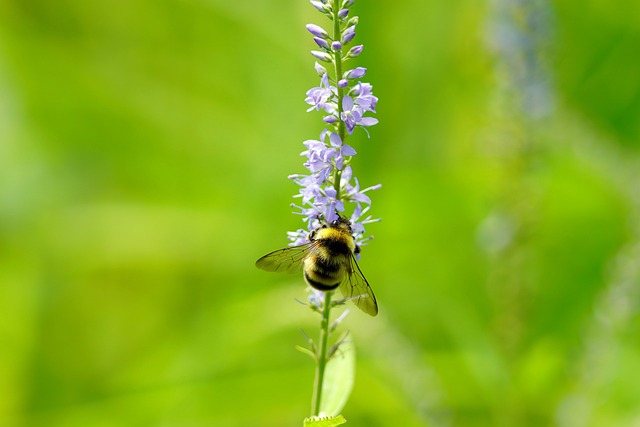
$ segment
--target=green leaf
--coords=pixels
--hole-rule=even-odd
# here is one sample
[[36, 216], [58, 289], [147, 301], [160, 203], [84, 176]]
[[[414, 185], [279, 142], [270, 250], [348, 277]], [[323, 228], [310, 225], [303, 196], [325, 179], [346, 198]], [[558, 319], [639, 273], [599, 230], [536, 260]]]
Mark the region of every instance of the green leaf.
[[320, 411], [321, 414], [326, 414], [330, 416], [336, 416], [342, 411], [349, 397], [353, 387], [355, 374], [355, 346], [351, 340], [342, 342], [328, 363], [325, 372]]
[[338, 426], [347, 422], [341, 414], [336, 416], [328, 417], [315, 417], [305, 418], [303, 426], [306, 427], [333, 427]]
[[316, 360], [316, 354], [312, 351], [304, 347], [297, 345], [296, 344], [295, 349], [303, 353], [308, 355], [314, 360]]

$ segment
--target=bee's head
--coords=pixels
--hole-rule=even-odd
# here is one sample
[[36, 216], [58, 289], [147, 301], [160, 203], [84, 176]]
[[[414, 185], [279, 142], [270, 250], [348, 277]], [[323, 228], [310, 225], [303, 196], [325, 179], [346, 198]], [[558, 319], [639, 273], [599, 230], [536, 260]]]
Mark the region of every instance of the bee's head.
[[352, 234], [352, 230], [350, 221], [345, 217], [339, 216], [338, 217], [338, 218], [331, 222], [330, 227], [333, 228], [340, 229], [346, 231], [350, 234]]

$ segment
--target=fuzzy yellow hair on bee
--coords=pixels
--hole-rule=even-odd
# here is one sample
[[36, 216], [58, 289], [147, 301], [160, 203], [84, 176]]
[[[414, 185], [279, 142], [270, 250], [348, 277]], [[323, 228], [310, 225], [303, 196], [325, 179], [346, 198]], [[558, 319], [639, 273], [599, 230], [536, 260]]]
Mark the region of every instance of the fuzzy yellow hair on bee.
[[355, 256], [360, 250], [354, 239], [350, 223], [346, 218], [340, 217], [330, 224], [326, 224], [312, 231], [308, 236], [309, 243], [298, 246], [277, 250], [262, 257], [256, 261], [256, 267], [269, 272], [277, 272], [281, 271], [293, 273], [302, 271], [304, 279], [308, 285], [321, 291], [329, 291], [339, 288], [344, 297], [354, 302], [356, 306], [369, 315], [374, 316], [378, 314], [378, 306], [373, 292], [358, 265]]

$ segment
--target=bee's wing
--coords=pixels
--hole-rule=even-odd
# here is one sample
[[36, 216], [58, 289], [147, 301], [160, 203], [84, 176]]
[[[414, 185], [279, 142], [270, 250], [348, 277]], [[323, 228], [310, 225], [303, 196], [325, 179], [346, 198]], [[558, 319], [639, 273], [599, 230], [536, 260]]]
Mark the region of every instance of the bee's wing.
[[302, 271], [302, 263], [311, 248], [315, 242], [309, 243], [298, 246], [285, 248], [274, 251], [258, 259], [255, 264], [260, 269], [271, 272], [283, 272], [294, 273]]
[[349, 264], [349, 271], [345, 278], [340, 285], [340, 290], [344, 297], [353, 301], [356, 306], [366, 313], [372, 316], [376, 316], [378, 312], [378, 306], [373, 292], [367, 281], [361, 271], [357, 263], [354, 255], [352, 255]]

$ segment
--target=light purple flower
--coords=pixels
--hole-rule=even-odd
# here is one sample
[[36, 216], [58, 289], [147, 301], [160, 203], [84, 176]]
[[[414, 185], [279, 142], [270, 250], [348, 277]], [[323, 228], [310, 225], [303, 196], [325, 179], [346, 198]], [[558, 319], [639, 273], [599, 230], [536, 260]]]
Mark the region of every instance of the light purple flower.
[[349, 134], [353, 133], [356, 125], [361, 121], [362, 117], [362, 113], [359, 108], [356, 107], [353, 100], [350, 96], [343, 96], [341, 119], [345, 124], [347, 130]]
[[344, 160], [344, 156], [352, 156], [358, 153], [351, 146], [347, 145], [343, 145], [343, 142], [338, 134], [332, 131], [329, 135], [330, 144], [335, 150], [334, 160], [336, 168], [339, 170], [343, 170]]
[[308, 243], [308, 231], [307, 231], [303, 229], [299, 229], [294, 232], [287, 232], [287, 236], [290, 241], [289, 245], [292, 246], [297, 246], [302, 245], [306, 243]]
[[362, 78], [366, 73], [367, 69], [363, 67], [355, 67], [357, 68], [348, 71], [344, 73], [343, 78], [350, 79], [355, 79]]
[[343, 212], [345, 208], [343, 201], [336, 198], [337, 194], [336, 190], [333, 186], [329, 186], [324, 189], [324, 195], [322, 196], [316, 197], [316, 202], [313, 204], [316, 206], [322, 211], [323, 209], [323, 215], [326, 222], [330, 223], [334, 221], [338, 218], [338, 212]]
[[321, 194], [321, 184], [325, 181], [319, 181], [320, 177], [316, 174], [312, 175], [294, 175], [289, 177], [290, 179], [294, 179], [294, 182], [302, 187], [299, 191], [299, 194], [296, 196], [302, 198], [302, 205], [310, 204], [317, 196]]
[[369, 187], [363, 190], [359, 190], [359, 182], [357, 178], [354, 178], [355, 182], [353, 186], [349, 185], [346, 190], [347, 196], [350, 201], [356, 203], [363, 203], [368, 205], [372, 204], [370, 198], [365, 194], [367, 191], [376, 190], [381, 188], [381, 184]]
[[372, 86], [368, 83], [358, 82], [351, 90], [351, 95], [356, 95], [354, 102], [365, 111], [376, 112], [375, 108], [378, 101], [377, 97], [373, 96], [372, 91]]
[[336, 152], [335, 148], [327, 147], [323, 142], [315, 140], [308, 140], [303, 143], [309, 149], [301, 153], [309, 159], [303, 164], [311, 173], [319, 173], [322, 175], [329, 174], [332, 166], [331, 162], [335, 156]]
[[326, 72], [321, 78], [320, 86], [311, 89], [307, 91], [305, 102], [312, 106], [306, 110], [308, 111], [317, 110], [323, 110], [327, 111], [328, 108], [327, 103], [332, 98], [334, 94], [332, 88], [329, 84], [328, 75]]
[[378, 123], [377, 119], [369, 117], [363, 117], [365, 110], [356, 104], [355, 104], [353, 99], [349, 96], [344, 96], [342, 106], [341, 118], [345, 125], [349, 134], [353, 133], [356, 125], [364, 127], [372, 126]]

